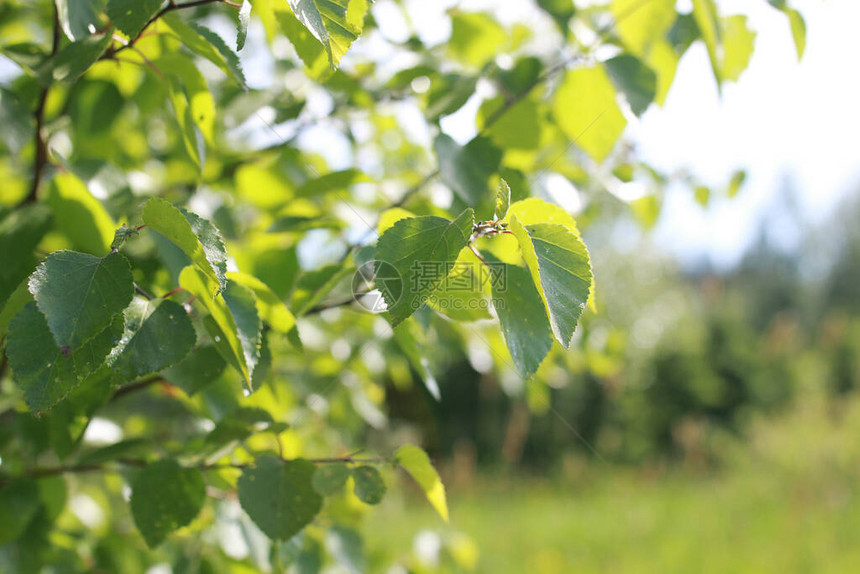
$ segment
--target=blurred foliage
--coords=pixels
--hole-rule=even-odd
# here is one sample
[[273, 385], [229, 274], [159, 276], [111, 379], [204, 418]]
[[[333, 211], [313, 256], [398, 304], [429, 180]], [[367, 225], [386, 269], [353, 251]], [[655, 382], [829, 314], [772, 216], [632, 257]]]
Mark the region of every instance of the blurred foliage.
[[[834, 259], [827, 298], [797, 297], [793, 285], [803, 270], [765, 254], [785, 275], [782, 286], [754, 260], [728, 280], [704, 275], [680, 283], [668, 264], [643, 249], [631, 256], [612, 251], [610, 237], [618, 225], [654, 226], [668, 185], [686, 186], [702, 204], [739, 193], [745, 173], [729, 175], [725, 189], [705, 189], [695, 174], [662, 172], [642, 161], [625, 128], [667, 98], [680, 60], [693, 43], [705, 44], [717, 88], [740, 77], [753, 51], [756, 36], [743, 16], [722, 14], [713, 0], [695, 0], [687, 13], [673, 2], [620, 0], [578, 8], [566, 0], [537, 1], [529, 24], [459, 8], [441, 12], [443, 39], [416, 15], [416, 1], [224, 0], [9, 0], [0, 5], [0, 338], [0, 569], [4, 572], [143, 572], [162, 564], [174, 572], [361, 571], [376, 567], [360, 532], [371, 507], [395, 484], [414, 484], [443, 519], [449, 514], [445, 487], [420, 442], [435, 459], [544, 468], [561, 464], [572, 447], [603, 459], [635, 462], [683, 455], [713, 462], [708, 442], [743, 430], [750, 413], [782, 407], [809, 376], [827, 376], [833, 393], [848, 393], [856, 384], [853, 319], [836, 314], [821, 322], [821, 300], [851, 306], [856, 245]], [[443, 284], [450, 270], [386, 316], [369, 313], [356, 282], [375, 255], [397, 261], [401, 275], [415, 263], [500, 263], [517, 277], [517, 291], [500, 297], [484, 282], [460, 297]], [[473, 569], [479, 552], [467, 538], [451, 537], [442, 571]], [[803, 18], [785, 2], [770, 2], [787, 16], [800, 57], [805, 43]], [[742, 282], [766, 282], [771, 292], [756, 302]], [[628, 202], [627, 186], [644, 191]], [[445, 309], [458, 300], [473, 307]]]

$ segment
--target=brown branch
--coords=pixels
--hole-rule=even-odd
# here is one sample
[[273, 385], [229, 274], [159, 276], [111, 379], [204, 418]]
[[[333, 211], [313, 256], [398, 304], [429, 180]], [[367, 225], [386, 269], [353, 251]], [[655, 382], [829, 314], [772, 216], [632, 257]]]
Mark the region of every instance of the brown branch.
[[128, 394], [144, 389], [158, 382], [166, 382], [161, 376], [154, 376], [143, 379], [118, 387], [108, 402], [113, 402]]
[[173, 11], [198, 7], [210, 4], [219, 3], [225, 4], [234, 8], [240, 8], [242, 5], [226, 0], [195, 0], [188, 2], [178, 4], [171, 0], [167, 5], [150, 18], [137, 34], [126, 43], [115, 50], [110, 54], [111, 56], [124, 50], [129, 48], [133, 48], [135, 43], [142, 38], [147, 29], [158, 20], [167, 14]]
[[[10, 476], [0, 477], [0, 484], [7, 480], [22, 477], [33, 479], [47, 478], [64, 474], [69, 474], [95, 472], [111, 472], [118, 471], [120, 467], [127, 466], [141, 468], [153, 463], [154, 461], [143, 459], [120, 458], [105, 463], [97, 464], [91, 464], [63, 465], [51, 467], [40, 467], [29, 469], [21, 475], [14, 477]], [[381, 457], [374, 457], [356, 458], [353, 453], [342, 457], [332, 457], [304, 459], [315, 464], [347, 463], [352, 464], [384, 464], [390, 462], [391, 458]], [[202, 471], [235, 469], [240, 470], [250, 467], [251, 464], [223, 463], [193, 465], [185, 467]]]
[[[45, 107], [50, 89], [50, 83], [41, 90], [34, 114], [36, 124], [35, 129], [35, 157], [33, 169], [33, 177], [29, 193], [24, 199], [22, 203], [31, 203], [36, 201], [43, 170], [48, 161], [47, 144], [43, 136]], [[60, 28], [59, 17], [56, 5], [54, 3], [54, 18], [52, 34], [52, 42], [51, 57], [55, 56], [59, 50], [60, 38]]]

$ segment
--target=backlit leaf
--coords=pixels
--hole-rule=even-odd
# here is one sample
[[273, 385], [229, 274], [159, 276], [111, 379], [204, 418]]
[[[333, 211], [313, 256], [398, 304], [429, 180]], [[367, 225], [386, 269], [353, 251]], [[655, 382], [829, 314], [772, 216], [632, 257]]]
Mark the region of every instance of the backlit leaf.
[[61, 173], [54, 177], [49, 184], [47, 202], [52, 210], [57, 227], [71, 242], [74, 248], [97, 255], [104, 255], [109, 251], [117, 226], [104, 207], [88, 190], [82, 181], [71, 173]]
[[227, 287], [226, 273], [226, 251], [220, 233], [212, 223], [194, 214], [177, 208], [164, 199], [151, 198], [144, 207], [142, 217], [148, 227], [160, 233], [181, 249], [201, 271], [217, 284], [220, 291]]
[[553, 99], [553, 113], [559, 126], [566, 136], [596, 161], [601, 162], [609, 155], [623, 131], [627, 122], [616, 102], [616, 92], [606, 72], [600, 67], [578, 69], [567, 72]]
[[240, 86], [245, 87], [245, 79], [238, 56], [226, 44], [221, 37], [210, 30], [193, 22], [182, 20], [175, 12], [165, 15], [162, 19], [179, 38], [185, 46], [198, 55], [208, 60], [214, 64], [230, 77], [234, 79]]
[[460, 252], [468, 244], [474, 221], [473, 209], [466, 209], [454, 221], [434, 216], [426, 216], [400, 220], [385, 232], [377, 243], [376, 260], [381, 261], [376, 270], [376, 283], [385, 300], [392, 325], [396, 326], [417, 310], [449, 273]]
[[565, 348], [569, 347], [575, 327], [589, 298], [592, 275], [589, 255], [580, 238], [563, 225], [548, 222], [523, 226], [515, 216], [511, 219], [510, 227], [518, 241], [523, 255], [546, 308], [554, 336]]
[[413, 445], [404, 445], [395, 454], [395, 460], [421, 487], [431, 504], [445, 521], [448, 522], [448, 511], [445, 488], [437, 472], [426, 453], [418, 447]]

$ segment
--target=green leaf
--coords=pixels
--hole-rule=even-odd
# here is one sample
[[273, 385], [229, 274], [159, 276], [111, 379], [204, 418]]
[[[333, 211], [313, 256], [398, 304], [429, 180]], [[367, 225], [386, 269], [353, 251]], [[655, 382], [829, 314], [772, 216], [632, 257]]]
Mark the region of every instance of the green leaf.
[[499, 96], [484, 101], [479, 110], [477, 121], [481, 131], [491, 117], [494, 123], [485, 132], [494, 144], [504, 149], [533, 150], [540, 146], [541, 136], [541, 111], [537, 104], [534, 100], [525, 98], [515, 103], [504, 111], [501, 115], [497, 115], [506, 103], [505, 97]]
[[162, 374], [166, 380], [184, 390], [188, 395], [192, 395], [219, 377], [226, 366], [224, 359], [214, 346], [209, 345], [197, 348], [180, 362], [162, 371]]
[[477, 78], [453, 73], [435, 76], [428, 92], [425, 114], [429, 122], [438, 122], [441, 117], [452, 114], [462, 107], [475, 92]]
[[330, 172], [309, 180], [300, 186], [295, 192], [296, 196], [303, 197], [318, 197], [323, 194], [348, 190], [349, 187], [357, 183], [373, 181], [370, 177], [358, 169], [351, 168], [349, 169]]
[[537, 5], [551, 16], [565, 37], [570, 35], [569, 22], [577, 12], [572, 0], [537, 0]]
[[721, 68], [721, 79], [728, 81], [736, 81], [747, 67], [753, 52], [756, 34], [747, 27], [747, 17], [742, 15], [735, 15], [722, 20], [722, 34], [723, 50]]
[[707, 207], [710, 197], [710, 189], [705, 186], [696, 186], [694, 192], [694, 196], [698, 204], [703, 207]]
[[512, 216], [510, 227], [518, 241], [523, 255], [546, 308], [554, 336], [565, 348], [569, 347], [576, 325], [589, 298], [590, 288], [593, 279], [588, 251], [579, 237], [563, 225], [548, 223], [522, 225], [517, 217]]
[[800, 12], [794, 9], [786, 8], [785, 13], [789, 20], [792, 34], [799, 62], [801, 60], [805, 51], [806, 41], [806, 26], [805, 21]]
[[[225, 360], [241, 374], [247, 390], [253, 390], [252, 373], [245, 360], [245, 350], [239, 336], [237, 324], [229, 307], [221, 294], [213, 294], [212, 284], [200, 270], [192, 266], [188, 266], [180, 273], [180, 285], [199, 300], [210, 314], [204, 321], [204, 325], [213, 337], [216, 348]], [[234, 302], [238, 309], [240, 305]]]
[[73, 41], [81, 40], [92, 34], [94, 30], [100, 27], [99, 13], [105, 6], [105, 0], [56, 0], [58, 18], [64, 32], [69, 39]]
[[237, 31], [237, 51], [241, 51], [244, 47], [250, 22], [250, 18], [252, 9], [252, 3], [248, 0], [243, 0], [243, 1], [238, 14]]
[[282, 333], [288, 333], [295, 324], [295, 318], [286, 306], [268, 286], [256, 277], [245, 273], [237, 272], [228, 272], [227, 277], [231, 282], [251, 290], [256, 298], [257, 311], [262, 319], [275, 331]]
[[11, 321], [6, 347], [6, 353], [16, 381], [24, 392], [24, 398], [31, 411], [38, 414], [48, 410], [65, 397], [102, 364], [105, 358], [122, 335], [122, 322], [119, 315], [105, 328], [74, 349], [58, 346], [49, 328], [44, 315], [40, 313], [35, 302], [30, 302]]
[[567, 72], [553, 99], [553, 114], [560, 128], [567, 137], [596, 161], [601, 163], [609, 155], [623, 131], [627, 122], [616, 102], [616, 92], [610, 79], [602, 67], [577, 69]]
[[623, 54], [610, 59], [605, 62], [608, 73], [617, 90], [622, 92], [635, 115], [641, 116], [655, 99], [657, 87], [657, 75], [639, 59], [629, 54]]
[[507, 215], [511, 201], [511, 190], [507, 182], [501, 178], [498, 192], [497, 193], [494, 214], [494, 218], [497, 220], [503, 220]]
[[447, 523], [449, 516], [444, 485], [426, 453], [418, 447], [413, 445], [404, 445], [395, 454], [395, 460], [421, 487], [431, 504]]
[[48, 83], [50, 78], [58, 82], [74, 82], [98, 60], [107, 49], [111, 41], [111, 34], [103, 35], [94, 35], [67, 45], [61, 49], [54, 57], [44, 62], [37, 71], [38, 75]]
[[735, 197], [740, 190], [747, 177], [747, 174], [745, 170], [737, 170], [732, 176], [730, 180], [728, 188], [726, 193], [729, 198]]
[[254, 467], [245, 469], [238, 481], [238, 495], [241, 506], [255, 524], [272, 540], [288, 540], [308, 525], [321, 510], [323, 499], [312, 486], [312, 481], [315, 471], [315, 465], [307, 460], [300, 459], [284, 461], [268, 455], [257, 457]]
[[441, 394], [438, 383], [429, 368], [429, 363], [426, 357], [422, 355], [417, 342], [420, 332], [417, 323], [413, 321], [405, 321], [394, 328], [393, 333], [394, 339], [404, 354], [414, 370], [417, 372], [427, 389], [436, 401], [441, 401]]
[[352, 475], [354, 482], [354, 494], [363, 502], [370, 505], [375, 505], [381, 502], [387, 489], [386, 485], [379, 471], [374, 467], [366, 465], [356, 467], [352, 471]]
[[129, 380], [159, 371], [182, 360], [191, 350], [196, 341], [196, 333], [189, 317], [182, 305], [169, 300], [148, 301], [141, 299], [135, 299], [125, 312], [125, 327], [121, 341], [109, 356], [107, 362], [113, 370]]
[[511, 205], [506, 219], [510, 221], [514, 215], [522, 225], [527, 225], [539, 223], [555, 223], [564, 226], [577, 236], [581, 236], [575, 220], [570, 213], [561, 207], [538, 198], [529, 198], [515, 202]]
[[352, 8], [351, 4], [357, 4], [356, 0], [286, 0], [294, 15], [313, 35], [325, 48], [331, 67], [336, 68], [352, 43], [361, 33], [361, 22], [348, 18], [348, 9]]
[[468, 322], [492, 318], [489, 312], [489, 278], [482, 266], [482, 262], [472, 251], [467, 249], [461, 252], [450, 273], [432, 294], [427, 305], [434, 310], [456, 321]]
[[7, 334], [9, 325], [12, 319], [25, 305], [33, 300], [32, 295], [29, 291], [28, 286], [28, 281], [24, 279], [5, 301], [0, 312], [0, 340]]
[[[530, 273], [526, 268], [490, 259], [491, 265], [496, 266], [499, 272], [494, 275], [498, 278], [492, 281], [493, 302], [509, 352], [516, 368], [522, 377], [529, 378], [535, 373], [552, 347], [553, 336], [546, 309]], [[487, 260], [492, 257], [487, 253]]]
[[[187, 106], [190, 119], [197, 127], [207, 142], [213, 143], [215, 124], [215, 100], [210, 92], [203, 75], [193, 61], [181, 54], [173, 53], [169, 54], [163, 54], [153, 62], [161, 72], [170, 76], [169, 88], [173, 91], [180, 92], [187, 102]], [[196, 137], [194, 143], [196, 151]]]
[[467, 13], [456, 9], [451, 11], [451, 20], [452, 28], [451, 37], [447, 45], [448, 52], [455, 59], [478, 69], [497, 55], [502, 44], [506, 42], [508, 37], [504, 30], [489, 13]]
[[0, 251], [3, 255], [3, 261], [0, 265], [0, 305], [3, 305], [24, 279], [30, 275], [37, 265], [37, 261], [33, 254], [36, 247], [50, 228], [51, 220], [51, 210], [41, 203], [27, 205], [8, 214], [0, 222]]
[[162, 19], [179, 38], [183, 44], [196, 54], [210, 61], [244, 88], [246, 85], [244, 76], [238, 56], [226, 44], [219, 36], [210, 30], [193, 22], [185, 22], [175, 13], [165, 15]]
[[199, 144], [194, 121], [188, 99], [182, 88], [177, 82], [172, 80], [167, 82], [167, 89], [169, 97], [179, 129], [186, 152], [196, 167], [198, 171], [202, 170], [205, 155], [203, 150]]
[[693, 0], [693, 16], [700, 32], [702, 38], [706, 45], [713, 72], [718, 84], [722, 81], [720, 50], [721, 41], [720, 34], [719, 17], [714, 0]]
[[180, 528], [189, 524], [199, 514], [205, 500], [205, 484], [202, 474], [196, 469], [182, 468], [174, 459], [164, 459], [150, 464], [140, 471], [132, 482], [130, 505], [134, 521], [149, 547], [153, 548], [166, 539], [167, 535]]
[[312, 478], [312, 486], [320, 495], [329, 496], [335, 494], [343, 488], [351, 474], [350, 468], [344, 463], [334, 463], [330, 464], [323, 464], [317, 467]]
[[226, 271], [226, 251], [220, 233], [212, 223], [189, 212], [176, 208], [169, 202], [160, 198], [151, 198], [144, 207], [142, 217], [147, 226], [160, 233], [180, 248], [203, 273], [217, 284], [219, 292], [227, 288]]
[[228, 286], [223, 295], [224, 300], [233, 318], [236, 328], [236, 332], [243, 354], [244, 364], [251, 375], [250, 389], [255, 390], [255, 370], [261, 359], [262, 335], [262, 323], [257, 310], [257, 302], [256, 298], [251, 290], [234, 282], [228, 282]]
[[244, 440], [256, 432], [268, 429], [274, 421], [270, 413], [262, 408], [248, 407], [239, 407], [220, 420], [212, 431], [207, 435], [205, 442], [211, 446], [220, 447], [231, 442]]
[[0, 545], [4, 545], [17, 539], [22, 535], [30, 522], [34, 517], [40, 505], [39, 490], [36, 480], [21, 479], [4, 485], [0, 490]]
[[611, 10], [616, 20], [614, 30], [618, 35], [627, 49], [634, 54], [641, 57], [646, 55], [654, 43], [659, 42], [665, 35], [676, 19], [675, 0], [648, 0], [644, 3], [640, 0], [612, 0]]
[[76, 249], [96, 255], [103, 255], [109, 251], [117, 226], [102, 204], [90, 193], [82, 181], [72, 173], [61, 173], [53, 178], [48, 189], [47, 204], [51, 207], [57, 227], [71, 242], [72, 246]]
[[134, 287], [129, 262], [121, 253], [112, 253], [102, 258], [87, 254], [64, 250], [52, 253], [34, 272], [29, 281], [29, 288], [40, 310], [44, 315], [58, 346], [74, 350], [108, 327], [116, 315], [125, 309], [132, 299]]
[[433, 147], [438, 160], [441, 180], [449, 187], [468, 205], [475, 206], [490, 196], [489, 178], [498, 169], [502, 155], [502, 151], [496, 147], [486, 137], [476, 137], [464, 146], [460, 146], [451, 137], [441, 133], [434, 141]]
[[404, 219], [397, 222], [380, 237], [376, 250], [376, 259], [387, 264], [377, 264], [376, 283], [384, 298], [392, 326], [396, 326], [422, 306], [429, 296], [447, 276], [462, 249], [468, 244], [474, 222], [474, 211], [470, 208], [465, 210], [453, 221], [441, 217], [429, 216]]
[[274, 14], [281, 29], [295, 49], [297, 54], [304, 64], [308, 75], [319, 82], [323, 82], [332, 76], [335, 70], [331, 65], [327, 52], [319, 41], [296, 17], [289, 9], [275, 9]]
[[663, 106], [671, 86], [674, 80], [679, 60], [679, 56], [668, 41], [662, 40], [653, 44], [645, 61], [649, 67], [657, 74], [657, 84], [655, 97], [655, 101], [658, 105]]
[[107, 4], [106, 14], [113, 24], [130, 38], [133, 38], [139, 34], [149, 20], [156, 14], [163, 3], [163, 0], [109, 0]]

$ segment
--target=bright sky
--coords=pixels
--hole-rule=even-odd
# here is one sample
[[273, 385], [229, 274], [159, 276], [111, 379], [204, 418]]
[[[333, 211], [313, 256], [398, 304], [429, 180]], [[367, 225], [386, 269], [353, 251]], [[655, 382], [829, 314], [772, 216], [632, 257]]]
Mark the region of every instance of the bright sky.
[[725, 86], [721, 101], [710, 73], [704, 46], [694, 46], [684, 58], [664, 109], [651, 109], [629, 134], [634, 135], [645, 158], [664, 168], [687, 167], [711, 184], [724, 185], [732, 169], [747, 168], [749, 176], [741, 194], [733, 200], [716, 201], [706, 212], [696, 204], [690, 193], [677, 190], [669, 195], [656, 234], [658, 243], [684, 260], [692, 261], [706, 252], [717, 265], [729, 265], [737, 260], [743, 247], [756, 237], [758, 222], [787, 178], [792, 176], [803, 206], [811, 221], [819, 222], [836, 207], [836, 199], [860, 190], [860, 146], [857, 142], [860, 114], [860, 77], [851, 63], [860, 55], [860, 36], [856, 29], [860, 16], [860, 3], [856, 0], [795, 0], [789, 3], [802, 11], [807, 21], [807, 49], [802, 62], [798, 64], [787, 20], [763, 0], [726, 0], [719, 3], [724, 13], [748, 13], [751, 25], [758, 33], [754, 57], [739, 83]]
[[[717, 189], [724, 188], [735, 169], [747, 169], [748, 177], [741, 193], [732, 200], [714, 199], [706, 210], [697, 205], [689, 188], [670, 189], [654, 236], [659, 245], [686, 263], [698, 263], [704, 256], [720, 267], [732, 265], [758, 234], [759, 224], [788, 178], [792, 180], [810, 221], [819, 222], [835, 208], [839, 198], [860, 189], [860, 146], [856, 141], [860, 118], [860, 75], [845, 65], [860, 54], [860, 36], [855, 29], [860, 21], [860, 0], [789, 0], [789, 4], [804, 13], [807, 25], [807, 48], [802, 62], [798, 63], [787, 18], [763, 0], [718, 0], [722, 14], [748, 14], [750, 26], [758, 33], [754, 55], [739, 83], [725, 85], [719, 97], [704, 45], [696, 43], [683, 58], [665, 107], [653, 106], [640, 121], [632, 119], [625, 136], [636, 142], [643, 158], [667, 173], [683, 167]], [[519, 0], [476, 0], [428, 2], [408, 0], [407, 11], [425, 41], [443, 42], [451, 31], [443, 12], [454, 4], [465, 10], [490, 10], [504, 23], [522, 22], [532, 27], [547, 24], [530, 3]], [[457, 140], [466, 141], [475, 134], [473, 118], [480, 101], [476, 97], [459, 112], [442, 120], [442, 128]], [[373, 9], [384, 30], [399, 30], [398, 15], [389, 0], [381, 0]], [[774, 237], [790, 246], [794, 237], [787, 231]], [[679, 0], [679, 6], [687, 12], [691, 8], [689, 0]], [[579, 7], [589, 0], [579, 0]]]

